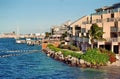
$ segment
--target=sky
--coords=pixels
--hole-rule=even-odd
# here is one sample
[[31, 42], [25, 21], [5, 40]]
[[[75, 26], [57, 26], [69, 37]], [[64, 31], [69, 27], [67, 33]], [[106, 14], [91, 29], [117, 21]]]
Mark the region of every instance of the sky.
[[0, 0], [0, 33], [7, 33], [15, 31], [16, 33], [18, 28], [20, 30], [18, 31], [22, 34], [34, 33], [38, 33], [49, 32], [51, 27], [54, 25], [60, 25], [69, 20], [73, 22], [78, 19], [82, 17], [82, 16], [89, 15], [92, 13], [95, 13], [95, 9], [105, 6], [110, 6], [116, 3], [120, 2], [120, 0]]

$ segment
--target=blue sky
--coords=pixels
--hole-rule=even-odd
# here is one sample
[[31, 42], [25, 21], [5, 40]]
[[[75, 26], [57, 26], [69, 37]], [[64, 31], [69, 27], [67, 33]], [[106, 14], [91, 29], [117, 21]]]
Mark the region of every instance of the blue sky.
[[20, 33], [24, 34], [29, 33], [41, 33], [47, 31], [49, 32], [51, 27], [54, 25], [59, 25], [69, 20], [74, 21], [85, 15], [91, 15], [89, 14], [96, 12], [94, 11], [97, 7], [98, 8], [105, 6], [109, 6], [115, 3], [116, 3], [120, 2], [119, 0], [0, 0], [0, 33], [2, 33], [16, 31], [17, 27], [19, 27]]

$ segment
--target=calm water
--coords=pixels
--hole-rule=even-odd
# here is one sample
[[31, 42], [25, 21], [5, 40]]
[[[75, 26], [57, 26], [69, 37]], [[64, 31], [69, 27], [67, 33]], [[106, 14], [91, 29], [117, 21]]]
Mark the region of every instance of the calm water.
[[[28, 46], [25, 44], [16, 44], [14, 39], [0, 39], [0, 73], [0, 79], [120, 79], [119, 73], [109, 73], [110, 71], [102, 69], [98, 70], [94, 69], [82, 69], [75, 67], [70, 67], [62, 62], [56, 61], [48, 57], [43, 53], [39, 51], [35, 52], [36, 51], [32, 52], [30, 51], [35, 50], [41, 50], [41, 46]], [[7, 56], [7, 57], [4, 56], [8, 55]]]

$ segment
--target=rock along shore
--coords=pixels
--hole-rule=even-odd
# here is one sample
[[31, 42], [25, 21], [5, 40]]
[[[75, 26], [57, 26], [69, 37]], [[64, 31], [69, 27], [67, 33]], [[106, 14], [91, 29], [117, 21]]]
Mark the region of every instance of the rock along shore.
[[64, 56], [61, 51], [57, 52], [53, 51], [48, 48], [44, 49], [43, 48], [43, 52], [48, 56], [54, 59], [65, 63], [69, 65], [70, 66], [74, 66], [82, 68], [99, 68], [99, 65], [94, 65], [88, 62], [83, 60], [84, 59], [79, 59], [71, 56], [69, 55], [65, 57]]

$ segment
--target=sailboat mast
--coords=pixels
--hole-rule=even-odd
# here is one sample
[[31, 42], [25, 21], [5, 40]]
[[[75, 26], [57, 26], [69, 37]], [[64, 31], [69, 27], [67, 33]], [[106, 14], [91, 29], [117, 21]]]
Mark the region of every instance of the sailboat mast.
[[17, 38], [19, 38], [19, 27], [17, 27]]

